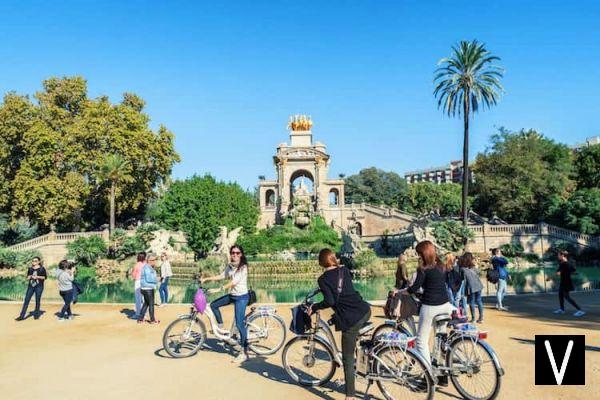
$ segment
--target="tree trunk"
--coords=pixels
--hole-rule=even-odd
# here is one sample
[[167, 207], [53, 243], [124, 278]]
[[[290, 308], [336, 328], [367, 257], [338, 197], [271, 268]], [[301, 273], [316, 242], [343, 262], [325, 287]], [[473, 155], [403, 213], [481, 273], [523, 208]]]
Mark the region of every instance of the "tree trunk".
[[468, 219], [468, 200], [469, 178], [469, 158], [468, 160], [469, 152], [469, 116], [470, 112], [469, 105], [469, 100], [470, 92], [466, 90], [463, 105], [464, 134], [463, 143], [463, 165], [462, 188], [462, 216], [463, 226], [467, 227]]
[[114, 233], [115, 225], [115, 186], [114, 181], [112, 184], [111, 182], [110, 195], [110, 220], [109, 229], [111, 234]]

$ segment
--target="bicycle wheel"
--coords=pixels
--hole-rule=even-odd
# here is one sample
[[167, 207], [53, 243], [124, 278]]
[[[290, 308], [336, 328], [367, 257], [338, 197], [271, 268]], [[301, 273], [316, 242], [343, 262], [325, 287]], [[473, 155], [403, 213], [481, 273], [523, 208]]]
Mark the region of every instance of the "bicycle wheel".
[[261, 315], [257, 313], [249, 316], [246, 321], [249, 346], [250, 350], [260, 355], [270, 355], [275, 353], [282, 347], [285, 342], [286, 336], [286, 329], [284, 321], [278, 315], [268, 314]]
[[182, 358], [191, 356], [195, 354], [200, 350], [206, 339], [206, 330], [204, 324], [196, 318], [186, 315], [172, 322], [166, 329], [163, 335], [163, 347], [170, 356], [176, 358]]
[[446, 365], [452, 369], [451, 380], [456, 389], [464, 398], [472, 400], [490, 400], [496, 398], [499, 392], [501, 383], [501, 374], [493, 360], [493, 356], [489, 349], [484, 346], [481, 342], [470, 338], [461, 338], [457, 339], [450, 344], [450, 348], [446, 356]]
[[375, 371], [377, 375], [381, 380], [377, 380], [377, 384], [384, 397], [388, 400], [413, 399], [424, 399], [429, 400], [433, 399], [435, 388], [434, 382], [430, 372], [422, 359], [415, 354], [412, 350], [403, 351], [399, 347], [391, 346], [386, 346], [375, 353], [376, 360]]
[[285, 370], [292, 380], [304, 386], [320, 386], [328, 382], [333, 376], [337, 367], [332, 349], [321, 339], [310, 336], [297, 336], [288, 342], [285, 346], [282, 355], [282, 363]]

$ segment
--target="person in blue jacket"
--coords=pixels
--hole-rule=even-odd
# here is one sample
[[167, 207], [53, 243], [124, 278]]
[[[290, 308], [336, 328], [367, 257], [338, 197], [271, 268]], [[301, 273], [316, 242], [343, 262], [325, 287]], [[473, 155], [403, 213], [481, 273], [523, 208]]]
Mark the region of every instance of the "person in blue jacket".
[[508, 264], [508, 260], [503, 256], [500, 248], [492, 249], [492, 257], [490, 261], [493, 267], [498, 273], [499, 277], [497, 287], [497, 300], [496, 309], [503, 311], [508, 311], [508, 308], [503, 305], [503, 300], [505, 295], [507, 291], [507, 283], [511, 278], [506, 268]]
[[146, 264], [142, 267], [140, 284], [141, 286], [141, 292], [144, 302], [138, 318], [138, 323], [143, 323], [146, 312], [149, 308], [150, 319], [149, 324], [157, 324], [161, 322], [155, 319], [154, 308], [154, 298], [158, 280], [155, 268], [157, 257], [155, 254], [151, 254], [147, 257]]

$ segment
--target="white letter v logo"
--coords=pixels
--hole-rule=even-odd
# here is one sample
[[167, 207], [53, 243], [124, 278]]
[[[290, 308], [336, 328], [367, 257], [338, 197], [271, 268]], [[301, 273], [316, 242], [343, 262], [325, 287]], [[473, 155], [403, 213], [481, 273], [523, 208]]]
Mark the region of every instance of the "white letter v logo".
[[563, 359], [560, 371], [558, 371], [556, 362], [550, 344], [550, 343], [547, 339], [544, 343], [548, 354], [553, 371], [555, 377], [558, 385], [562, 385], [562, 383], [573, 346], [574, 343], [571, 339], [568, 343], [565, 355]]

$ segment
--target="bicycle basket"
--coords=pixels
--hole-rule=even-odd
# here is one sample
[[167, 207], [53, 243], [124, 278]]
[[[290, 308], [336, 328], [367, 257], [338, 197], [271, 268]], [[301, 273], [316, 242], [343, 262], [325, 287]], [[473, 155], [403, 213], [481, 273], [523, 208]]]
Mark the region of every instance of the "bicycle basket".
[[195, 294], [193, 302], [194, 306], [198, 312], [202, 314], [206, 309], [207, 305], [207, 301], [205, 296], [203, 290], [199, 288]]

